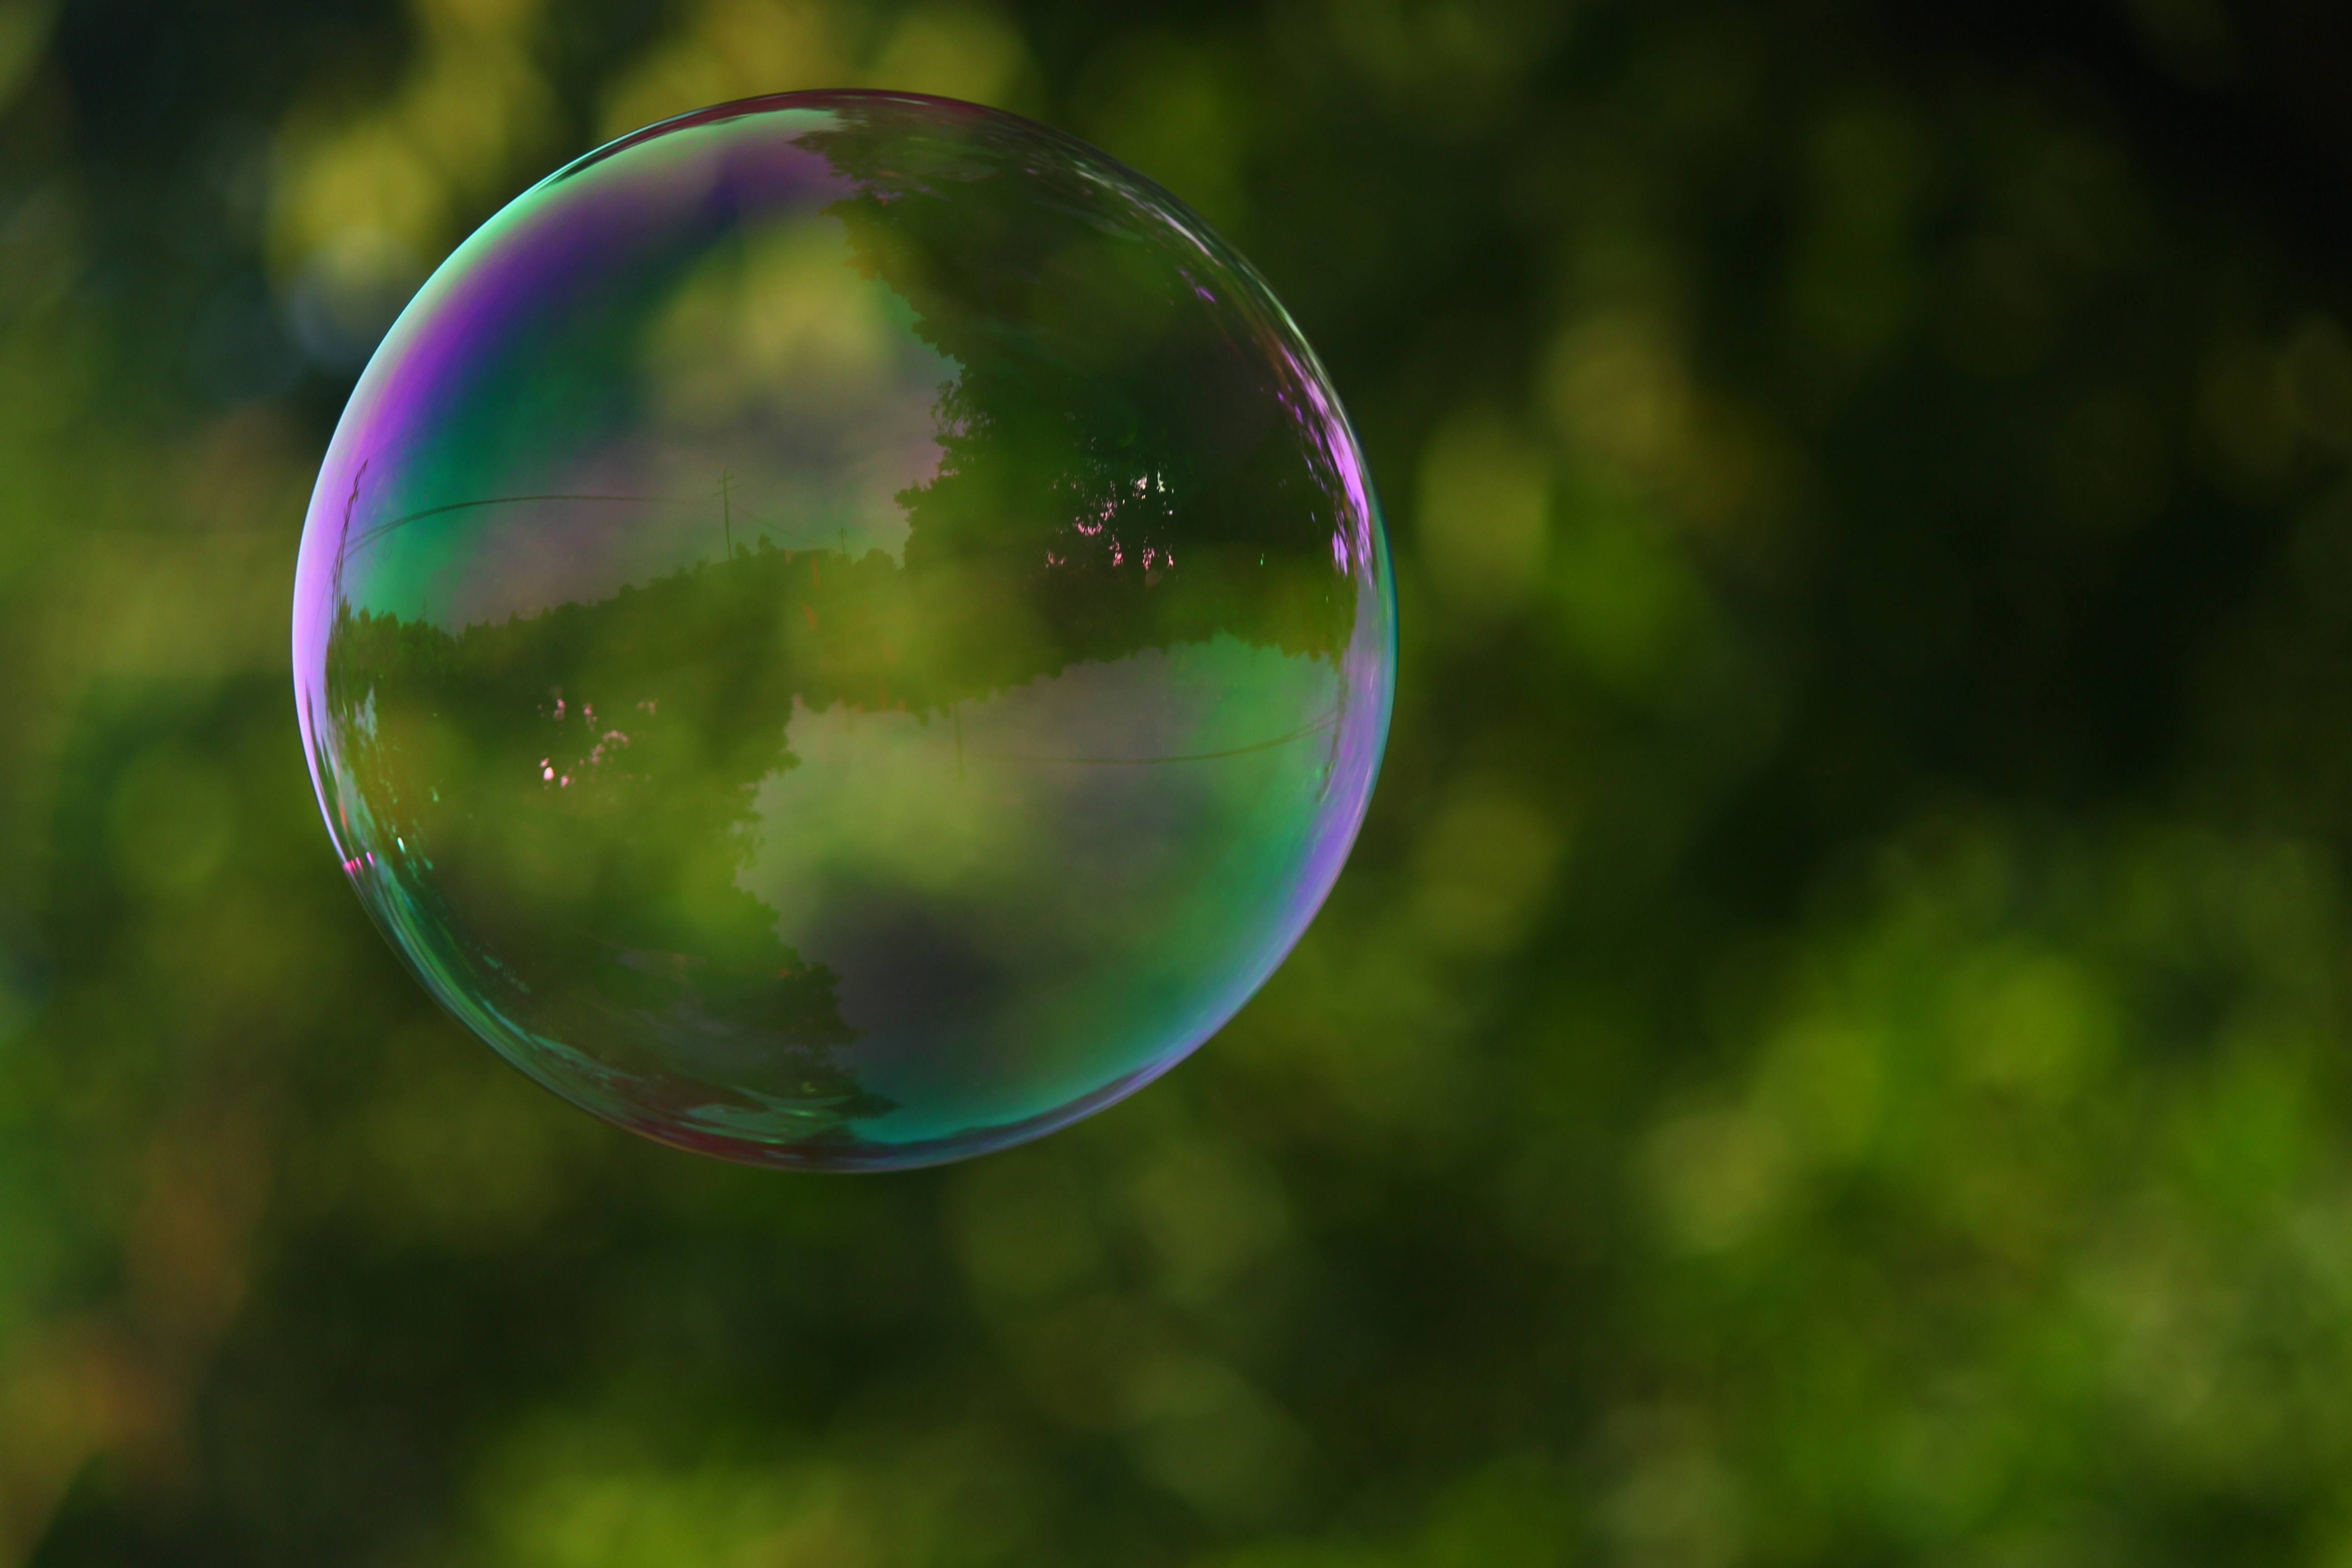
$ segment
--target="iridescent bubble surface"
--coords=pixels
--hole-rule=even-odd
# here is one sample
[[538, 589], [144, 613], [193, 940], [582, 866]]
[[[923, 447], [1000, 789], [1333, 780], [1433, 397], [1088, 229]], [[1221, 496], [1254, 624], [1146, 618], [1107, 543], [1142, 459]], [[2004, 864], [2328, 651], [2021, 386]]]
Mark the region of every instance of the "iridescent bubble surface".
[[299, 720], [328, 826], [364, 905], [439, 999], [525, 1073], [602, 1117], [669, 1143], [751, 1163], [855, 1170], [949, 1160], [1040, 1135], [1148, 1083], [1221, 1026], [1281, 961], [1327, 893], [1360, 825], [1386, 733], [1394, 660], [1394, 607], [1380, 515], [1356, 441], [1317, 360], [1255, 273], [1169, 195], [1087, 146], [998, 111], [904, 95], [811, 92], [725, 105], [649, 128], [581, 159], [520, 197], [456, 251], [397, 321], [360, 381], [324, 462], [303, 537], [293, 622]]

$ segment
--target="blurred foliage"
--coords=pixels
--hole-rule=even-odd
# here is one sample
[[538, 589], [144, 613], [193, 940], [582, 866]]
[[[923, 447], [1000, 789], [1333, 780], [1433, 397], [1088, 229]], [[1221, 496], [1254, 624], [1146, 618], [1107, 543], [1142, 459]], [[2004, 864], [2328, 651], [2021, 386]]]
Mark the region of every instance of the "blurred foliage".
[[[2340, 1563], [2352, 1553], [2352, 1089], [2345, 1059], [2352, 799], [2352, 339], [2346, 334], [2346, 62], [2312, 7], [2158, 0], [1934, 17], [1887, 4], [1480, 0], [1267, 0], [1183, 8], [1003, 0], [0, 0], [0, 1563], [848, 1567], [1002, 1563], [1344, 1568], [1643, 1564]], [[285, 607], [308, 479], [356, 365], [430, 263], [506, 197], [598, 138], [708, 100], [786, 87], [877, 83], [985, 99], [1089, 136], [1200, 205], [1272, 279], [1348, 392], [1393, 510], [1407, 658], [1391, 764], [1356, 863], [1290, 965], [1197, 1060], [1129, 1103], [1033, 1148], [932, 1173], [835, 1181], [725, 1168], [635, 1142], [554, 1102], [439, 1016], [361, 916], [320, 831], [287, 698]]]

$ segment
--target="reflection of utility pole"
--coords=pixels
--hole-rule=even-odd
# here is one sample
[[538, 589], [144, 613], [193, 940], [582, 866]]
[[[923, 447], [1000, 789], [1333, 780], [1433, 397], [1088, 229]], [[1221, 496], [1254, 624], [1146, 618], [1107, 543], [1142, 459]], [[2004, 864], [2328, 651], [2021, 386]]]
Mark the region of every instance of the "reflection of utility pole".
[[731, 530], [731, 474], [723, 469], [719, 494], [722, 501], [722, 525], [725, 536], [728, 560], [732, 560]]
[[351, 531], [353, 513], [362, 481], [372, 458], [362, 460], [354, 473], [351, 490], [343, 511], [343, 525], [338, 535], [331, 577], [333, 595], [338, 601], [341, 600], [347, 554], [351, 542]]
[[953, 720], [957, 763], [957, 776], [960, 783], [964, 779], [964, 769], [960, 704], [951, 704], [951, 713]]

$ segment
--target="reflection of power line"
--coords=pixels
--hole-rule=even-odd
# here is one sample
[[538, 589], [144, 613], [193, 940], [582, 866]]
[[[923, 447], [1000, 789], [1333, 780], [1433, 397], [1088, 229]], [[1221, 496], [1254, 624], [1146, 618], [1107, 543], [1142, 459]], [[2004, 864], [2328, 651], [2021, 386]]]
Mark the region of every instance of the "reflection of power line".
[[[1338, 715], [1336, 709], [1312, 723], [1285, 734], [1248, 745], [1208, 752], [1145, 757], [1096, 757], [1059, 756], [977, 750], [971, 754], [998, 760], [1096, 766], [1137, 766], [1220, 760], [1274, 749], [1335, 728]], [[961, 755], [960, 729], [958, 755]]]
[[344, 506], [342, 529], [339, 534], [332, 568], [332, 589], [335, 600], [341, 602], [343, 596], [343, 584], [349, 552], [352, 546], [351, 524], [361, 486], [372, 458], [362, 460], [353, 474], [352, 487]]
[[666, 497], [614, 494], [554, 493], [495, 497], [448, 503], [415, 511], [373, 526], [353, 536], [347, 534], [342, 548], [344, 554], [370, 543], [404, 526], [425, 519], [465, 510], [504, 505], [557, 501], [627, 503], [666, 505], [699, 505], [705, 502]]

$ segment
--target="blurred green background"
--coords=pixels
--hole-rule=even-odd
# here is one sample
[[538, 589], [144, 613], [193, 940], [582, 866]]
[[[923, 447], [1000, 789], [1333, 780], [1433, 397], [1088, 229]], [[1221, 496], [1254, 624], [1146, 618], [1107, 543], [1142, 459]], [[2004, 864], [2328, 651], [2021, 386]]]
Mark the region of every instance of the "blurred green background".
[[[2073, 0], [1970, 8], [1866, 0], [0, 0], [0, 1563], [722, 1568], [1480, 1568], [1527, 1565], [2352, 1563], [2352, 28], [2315, 0]], [[415, 282], [503, 199], [605, 135], [753, 91], [847, 83], [923, 89], [1005, 105], [1093, 139], [1189, 199], [1258, 262], [1333, 368], [1383, 484], [1398, 552], [1406, 660], [1390, 763], [1357, 858], [1298, 953], [1226, 1032], [1160, 1087], [1042, 1145], [937, 1172], [836, 1180], [723, 1168], [608, 1131], [529, 1085], [436, 1011], [363, 919], [319, 828], [289, 700], [287, 599], [309, 479], [356, 368]]]

